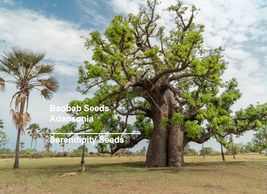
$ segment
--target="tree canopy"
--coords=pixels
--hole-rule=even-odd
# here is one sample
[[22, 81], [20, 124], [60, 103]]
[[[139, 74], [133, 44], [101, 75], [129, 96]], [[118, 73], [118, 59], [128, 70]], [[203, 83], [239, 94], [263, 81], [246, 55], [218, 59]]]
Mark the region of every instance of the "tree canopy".
[[126, 138], [126, 143], [112, 144], [107, 148], [101, 150], [108, 150], [113, 154], [121, 148], [132, 147], [145, 138], [150, 140], [146, 163], [148, 167], [169, 166], [183, 166], [183, 148], [191, 141], [201, 143], [214, 136], [220, 142], [226, 144], [226, 136], [230, 134], [240, 134], [248, 130], [261, 128], [267, 114], [266, 109], [266, 104], [253, 106], [234, 112], [230, 108], [241, 96], [236, 79], [223, 82], [221, 77], [227, 65], [223, 57], [223, 48], [206, 48], [203, 37], [204, 26], [194, 22], [198, 10], [193, 6], [189, 7], [179, 2], [175, 5], [169, 7], [166, 11], [172, 13], [172, 28], [168, 29], [160, 25], [160, 17], [156, 11], [158, 1], [153, 1], [147, 1], [147, 6], [141, 8], [137, 15], [131, 14], [127, 16], [115, 16], [103, 33], [96, 31], [91, 32], [85, 43], [85, 47], [93, 51], [92, 60], [85, 61], [84, 65], [79, 68], [78, 90], [84, 94], [94, 91], [93, 98], [87, 98], [83, 101], [73, 101], [69, 104], [82, 106], [89, 105], [93, 106], [104, 104], [110, 108], [110, 112], [100, 113], [89, 113], [84, 111], [71, 113], [75, 116], [91, 115], [95, 117], [93, 122], [84, 124], [84, 129], [96, 132], [126, 132], [139, 131], [140, 135], [133, 135]]

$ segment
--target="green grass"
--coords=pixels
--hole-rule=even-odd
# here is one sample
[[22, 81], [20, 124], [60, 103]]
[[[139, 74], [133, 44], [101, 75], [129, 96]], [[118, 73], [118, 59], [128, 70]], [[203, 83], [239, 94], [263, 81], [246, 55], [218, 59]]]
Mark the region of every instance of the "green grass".
[[[84, 173], [78, 172], [80, 168], [80, 158], [55, 158], [33, 159], [21, 159], [21, 168], [18, 170], [12, 170], [13, 159], [0, 159], [0, 193], [36, 193], [40, 194], [59, 193], [132, 193], [267, 193], [267, 157], [262, 155], [253, 155], [238, 155], [236, 160], [231, 159], [231, 156], [227, 156], [227, 163], [222, 163], [219, 156], [209, 156], [204, 159], [199, 156], [186, 157], [186, 166], [181, 169], [159, 168], [149, 169], [144, 167], [144, 157], [133, 157], [129, 158], [125, 157], [94, 157], [86, 158], [86, 170]], [[70, 172], [76, 172], [77, 176], [61, 176]]]

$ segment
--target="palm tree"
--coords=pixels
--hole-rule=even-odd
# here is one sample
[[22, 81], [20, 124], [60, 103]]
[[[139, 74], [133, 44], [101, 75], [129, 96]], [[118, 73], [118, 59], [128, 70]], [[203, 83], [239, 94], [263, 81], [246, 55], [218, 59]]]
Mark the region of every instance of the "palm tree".
[[20, 150], [23, 150], [24, 146], [24, 142], [20, 142]]
[[41, 138], [41, 134], [39, 133], [37, 133], [35, 139], [35, 148], [34, 148], [36, 152], [37, 148], [37, 142], [38, 138]]
[[0, 148], [5, 148], [3, 147], [7, 144], [8, 140], [6, 133], [3, 131], [2, 130], [4, 127], [3, 122], [4, 121], [0, 120]]
[[[15, 169], [19, 167], [19, 149], [21, 132], [22, 132], [28, 123], [30, 119], [30, 115], [27, 110], [28, 110], [29, 98], [31, 91], [36, 90], [40, 92], [42, 96], [46, 99], [50, 99], [53, 93], [57, 91], [58, 85], [57, 81], [49, 75], [53, 72], [53, 66], [49, 65], [45, 65], [40, 63], [44, 58], [44, 54], [37, 54], [29, 51], [18, 49], [14, 49], [9, 53], [5, 54], [0, 61], [0, 72], [5, 73], [11, 79], [7, 80], [0, 78], [0, 88], [4, 89], [6, 83], [14, 84], [16, 86], [17, 90], [12, 97], [10, 105], [14, 124], [17, 130], [17, 136], [15, 154], [15, 160], [13, 168]], [[13, 100], [15, 101], [13, 104]]]
[[31, 138], [31, 142], [30, 149], [32, 152], [32, 148], [33, 140], [37, 141], [36, 140], [38, 137], [40, 129], [39, 125], [35, 123], [31, 124], [26, 130], [28, 131], [28, 134]]
[[49, 140], [50, 138], [51, 130], [47, 128], [43, 128], [41, 131], [42, 137], [44, 142], [43, 145], [43, 151], [45, 151], [46, 144]]

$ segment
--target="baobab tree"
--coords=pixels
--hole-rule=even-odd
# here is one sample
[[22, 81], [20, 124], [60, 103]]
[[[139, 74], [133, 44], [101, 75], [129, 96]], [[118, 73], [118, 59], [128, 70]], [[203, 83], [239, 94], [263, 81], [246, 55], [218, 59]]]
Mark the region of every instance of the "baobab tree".
[[40, 63], [44, 58], [44, 54], [39, 54], [29, 51], [16, 48], [10, 52], [4, 55], [0, 61], [0, 73], [5, 75], [7, 79], [4, 79], [4, 77], [0, 78], [0, 87], [4, 88], [6, 84], [11, 84], [15, 85], [17, 90], [14, 94], [11, 99], [11, 110], [13, 121], [17, 130], [17, 136], [15, 152], [15, 156], [14, 169], [19, 168], [19, 151], [20, 139], [22, 131], [24, 130], [30, 119], [30, 115], [28, 111], [30, 93], [34, 90], [38, 91], [46, 99], [50, 99], [53, 93], [57, 91], [58, 87], [58, 84], [55, 78], [50, 76], [54, 69], [52, 65], [47, 65]]
[[[192, 141], [202, 143], [213, 137], [223, 141], [225, 135], [239, 133], [251, 129], [252, 125], [245, 129], [246, 118], [233, 118], [232, 113], [229, 108], [240, 96], [235, 79], [222, 83], [221, 76], [226, 68], [226, 63], [223, 58], [223, 48], [205, 49], [203, 36], [204, 26], [194, 22], [197, 10], [194, 6], [188, 7], [179, 2], [165, 10], [171, 12], [173, 17], [171, 21], [172, 29], [160, 25], [160, 16], [156, 13], [157, 1], [147, 1], [147, 6], [141, 9], [137, 15], [130, 14], [126, 16], [115, 16], [103, 33], [96, 31], [91, 32], [85, 43], [86, 47], [93, 50], [92, 62], [87, 61], [79, 70], [78, 90], [85, 95], [93, 90], [95, 91], [93, 98], [87, 98], [83, 101], [72, 101], [69, 105], [89, 105], [94, 106], [103, 104], [109, 107], [110, 113], [99, 114], [92, 123], [86, 123], [84, 128], [99, 132], [127, 132], [135, 130], [140, 132], [140, 135], [126, 138], [127, 142], [111, 146], [111, 153], [114, 153], [120, 149], [134, 146], [143, 139], [150, 139], [147, 152], [146, 163], [147, 167], [159, 167], [163, 166], [178, 167], [183, 166], [183, 152], [185, 145]], [[79, 113], [71, 113], [75, 116], [83, 116], [87, 114], [84, 110]], [[129, 123], [130, 117], [136, 120], [134, 125]], [[257, 116], [248, 123], [257, 123]], [[221, 96], [219, 92], [221, 86], [225, 91]]]

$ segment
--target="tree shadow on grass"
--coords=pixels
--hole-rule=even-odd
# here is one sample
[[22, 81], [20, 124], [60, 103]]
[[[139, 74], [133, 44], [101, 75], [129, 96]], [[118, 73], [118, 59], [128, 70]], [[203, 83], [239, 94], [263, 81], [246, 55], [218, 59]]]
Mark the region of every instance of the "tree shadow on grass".
[[[104, 174], [109, 173], [109, 174], [126, 173], [131, 173], [151, 171], [159, 171], [169, 173], [176, 173], [182, 171], [215, 171], [219, 169], [212, 167], [221, 166], [240, 166], [240, 165], [244, 166], [248, 163], [244, 161], [236, 161], [222, 162], [218, 161], [210, 162], [194, 162], [186, 163], [184, 167], [180, 168], [163, 167], [157, 168], [146, 168], [145, 162], [141, 161], [132, 161], [134, 162], [111, 163], [85, 163], [86, 173], [100, 174]], [[28, 171], [31, 175], [44, 173], [48, 176], [52, 176], [56, 174], [60, 174], [68, 172], [78, 172], [82, 169], [79, 163], [73, 164], [67, 164], [61, 163], [63, 164], [54, 164], [30, 166], [30, 165], [20, 167], [19, 171]], [[6, 169], [9, 170], [11, 169]]]
[[224, 162], [220, 161], [212, 161], [210, 162], [191, 162], [185, 163], [185, 166], [213, 166], [217, 165], [215, 166], [222, 165], [228, 166], [239, 165], [247, 165], [245, 164], [249, 162], [243, 161], [228, 161]]

